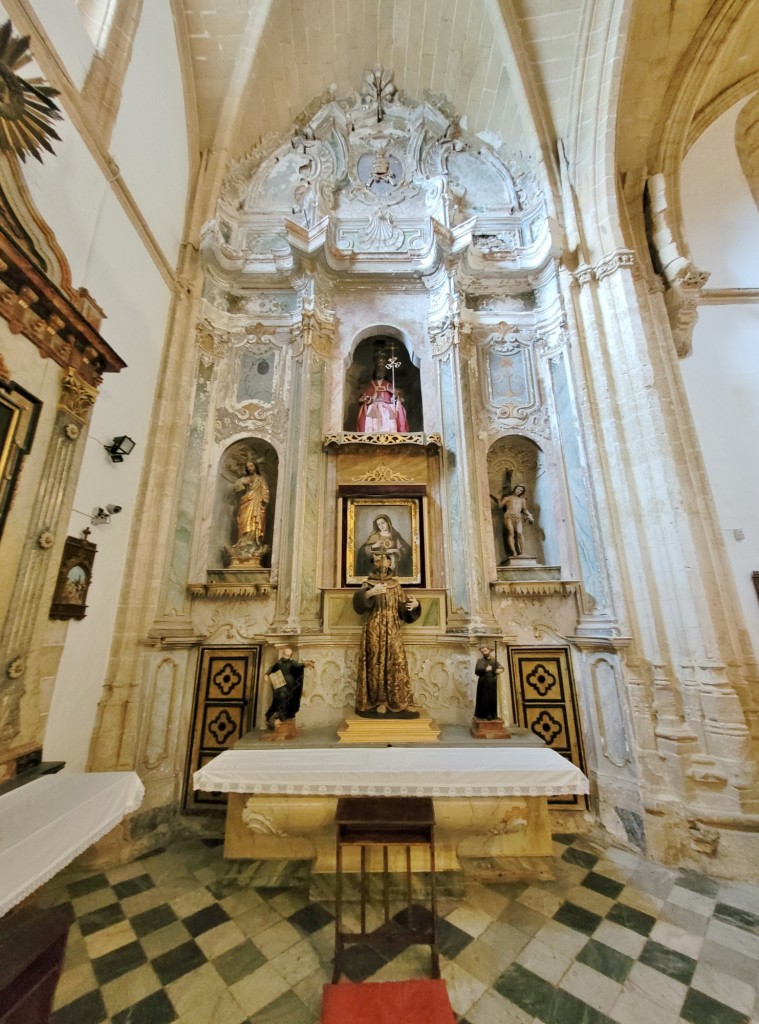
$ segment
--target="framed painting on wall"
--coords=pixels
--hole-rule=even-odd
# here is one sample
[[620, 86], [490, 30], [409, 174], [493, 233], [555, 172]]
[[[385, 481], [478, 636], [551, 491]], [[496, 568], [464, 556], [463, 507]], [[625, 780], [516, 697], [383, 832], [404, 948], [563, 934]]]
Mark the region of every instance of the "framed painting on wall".
[[360, 585], [371, 571], [374, 553], [385, 553], [390, 557], [392, 570], [402, 584], [424, 586], [423, 543], [423, 510], [421, 497], [388, 497], [377, 495], [369, 497], [345, 497], [345, 516], [344, 577], [346, 586]]
[[31, 448], [41, 408], [41, 402], [27, 391], [12, 381], [4, 381], [0, 375], [0, 536], [12, 503], [14, 492], [19, 475], [23, 458], [27, 455]]

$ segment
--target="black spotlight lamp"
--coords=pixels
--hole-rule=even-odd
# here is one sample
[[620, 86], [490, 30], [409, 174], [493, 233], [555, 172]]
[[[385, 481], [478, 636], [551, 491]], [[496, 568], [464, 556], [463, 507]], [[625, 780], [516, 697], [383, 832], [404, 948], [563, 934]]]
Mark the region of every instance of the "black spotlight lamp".
[[112, 462], [117, 463], [123, 462], [125, 457], [131, 453], [135, 446], [135, 441], [127, 436], [120, 436], [114, 438], [110, 445], [103, 445], [110, 456]]

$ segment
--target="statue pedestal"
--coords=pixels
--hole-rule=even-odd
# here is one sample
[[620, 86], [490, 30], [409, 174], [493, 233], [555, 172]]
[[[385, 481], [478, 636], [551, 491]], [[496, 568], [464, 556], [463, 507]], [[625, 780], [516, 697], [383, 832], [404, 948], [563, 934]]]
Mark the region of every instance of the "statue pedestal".
[[534, 559], [527, 559], [531, 564], [520, 563], [517, 559], [511, 559], [506, 563], [497, 567], [497, 578], [499, 582], [514, 582], [561, 581], [561, 567], [540, 565], [536, 563]]
[[274, 729], [262, 733], [259, 739], [263, 742], [275, 742], [293, 740], [297, 737], [297, 733], [295, 719], [280, 721], [276, 723]]
[[374, 743], [386, 745], [428, 743], [434, 743], [439, 740], [440, 728], [425, 711], [419, 710], [419, 717], [413, 719], [395, 718], [368, 718], [357, 715], [349, 715], [340, 726], [337, 731], [340, 742], [361, 744]]
[[505, 567], [514, 568], [523, 568], [534, 567], [538, 565], [537, 559], [535, 557], [526, 555], [510, 556], [502, 563]]
[[507, 739], [511, 737], [511, 734], [501, 719], [489, 720], [481, 720], [474, 717], [470, 729], [471, 735], [476, 739]]

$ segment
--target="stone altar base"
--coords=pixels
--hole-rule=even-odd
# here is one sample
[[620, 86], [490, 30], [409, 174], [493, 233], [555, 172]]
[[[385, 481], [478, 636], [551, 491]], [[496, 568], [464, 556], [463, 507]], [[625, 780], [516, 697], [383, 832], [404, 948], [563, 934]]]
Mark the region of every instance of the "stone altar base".
[[507, 739], [511, 737], [511, 733], [501, 719], [487, 720], [482, 720], [473, 718], [470, 730], [472, 736], [476, 739]]
[[[524, 859], [523, 864], [534, 863], [539, 871], [546, 871], [542, 858], [552, 857], [551, 824], [546, 797], [434, 797], [436, 821], [435, 836], [436, 866], [438, 871], [461, 871], [460, 858], [493, 858], [510, 857]], [[261, 795], [230, 793], [228, 799], [224, 855], [228, 859], [287, 860], [315, 859], [314, 873], [333, 873], [335, 869], [335, 824], [336, 796], [288, 795], [281, 794]], [[405, 848], [390, 848], [390, 870], [405, 871]], [[366, 850], [368, 871], [382, 871], [382, 852], [378, 847]], [[426, 871], [430, 868], [425, 850], [412, 849], [412, 871]], [[346, 871], [359, 871], [359, 849], [347, 848], [344, 861]]]
[[340, 743], [396, 745], [407, 744], [434, 743], [438, 741], [440, 734], [440, 728], [425, 711], [420, 709], [418, 717], [413, 719], [393, 718], [369, 718], [354, 714], [347, 717], [337, 730]]

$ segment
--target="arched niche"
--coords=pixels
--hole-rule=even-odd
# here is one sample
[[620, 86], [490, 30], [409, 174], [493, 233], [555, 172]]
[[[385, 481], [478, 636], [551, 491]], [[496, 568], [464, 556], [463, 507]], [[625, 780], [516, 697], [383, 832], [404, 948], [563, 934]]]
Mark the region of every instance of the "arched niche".
[[[393, 357], [401, 364], [395, 370], [395, 385], [402, 395], [410, 432], [420, 432], [424, 430], [422, 398], [420, 376], [415, 360], [400, 332], [388, 327], [373, 327], [361, 333], [353, 349], [352, 358], [345, 374], [343, 430], [356, 431], [360, 406], [359, 397], [363, 389], [371, 382], [376, 362], [382, 352], [388, 358]], [[387, 370], [388, 380], [392, 371]]]
[[[270, 567], [274, 532], [278, 475], [278, 454], [270, 443], [258, 437], [247, 437], [234, 442], [223, 451], [218, 465], [208, 568], [256, 569]], [[244, 557], [240, 557], [240, 548], [234, 549], [240, 540], [238, 515], [240, 507], [240, 500], [246, 489], [245, 479], [250, 475], [246, 467], [249, 462], [255, 462], [266, 488], [257, 486], [258, 493], [267, 498], [265, 507], [263, 535], [257, 550], [246, 565]]]
[[527, 507], [535, 519], [532, 524], [523, 519], [523, 554], [534, 557], [540, 565], [560, 563], [550, 483], [547, 471], [547, 461], [541, 448], [529, 438], [515, 433], [498, 439], [490, 447], [487, 457], [488, 481], [491, 504], [496, 560], [497, 565], [503, 564], [507, 558], [503, 530], [503, 512], [496, 503], [521, 484], [525, 489]]

